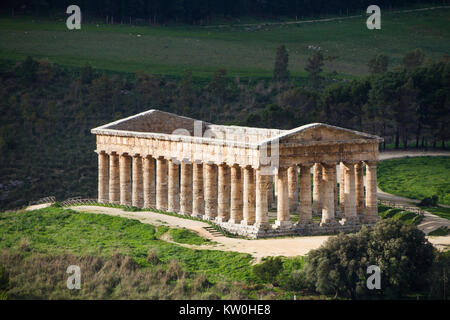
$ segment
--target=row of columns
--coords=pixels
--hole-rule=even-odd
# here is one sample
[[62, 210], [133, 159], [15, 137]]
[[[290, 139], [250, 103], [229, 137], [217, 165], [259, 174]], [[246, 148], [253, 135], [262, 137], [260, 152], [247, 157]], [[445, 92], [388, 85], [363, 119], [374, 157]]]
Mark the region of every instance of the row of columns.
[[[131, 157], [127, 154], [99, 153], [99, 202], [149, 208], [195, 216], [210, 220], [249, 225], [268, 226], [269, 191], [272, 184], [272, 177], [261, 174], [259, 170], [248, 167], [196, 163], [178, 162], [162, 158], [142, 157], [138, 154]], [[299, 211], [299, 224], [311, 224], [313, 211], [322, 214], [322, 225], [336, 224], [337, 195], [336, 165], [316, 163], [314, 165], [313, 192], [311, 196], [311, 169], [313, 164], [304, 164], [287, 168], [280, 168], [274, 180], [277, 197], [277, 219], [275, 224], [280, 227], [287, 227], [291, 225], [290, 212]], [[357, 222], [364, 209], [364, 192], [363, 163], [341, 164], [342, 172], [340, 186], [340, 199], [341, 209], [344, 213], [344, 222]], [[376, 182], [376, 163], [366, 163], [366, 181], [365, 222], [373, 222], [377, 217]], [[298, 182], [298, 168], [300, 173]]]

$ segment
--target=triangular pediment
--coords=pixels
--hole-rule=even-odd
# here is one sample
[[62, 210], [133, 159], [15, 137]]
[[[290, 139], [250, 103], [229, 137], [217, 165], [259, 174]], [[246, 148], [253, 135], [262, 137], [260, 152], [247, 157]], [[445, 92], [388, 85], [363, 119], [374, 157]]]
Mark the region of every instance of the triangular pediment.
[[321, 142], [340, 142], [360, 140], [377, 140], [379, 137], [356, 131], [320, 123], [313, 123], [291, 130], [285, 134], [281, 135], [277, 138], [280, 142], [304, 144], [314, 142], [320, 143]]

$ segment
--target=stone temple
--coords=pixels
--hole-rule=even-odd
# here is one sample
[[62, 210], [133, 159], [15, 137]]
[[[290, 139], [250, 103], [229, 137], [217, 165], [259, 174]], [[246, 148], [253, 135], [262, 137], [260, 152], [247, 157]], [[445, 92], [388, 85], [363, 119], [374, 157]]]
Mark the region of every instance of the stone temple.
[[96, 135], [98, 160], [98, 202], [161, 210], [200, 218], [211, 221], [230, 233], [253, 238], [292, 235], [307, 235], [356, 231], [364, 224], [371, 225], [378, 220], [376, 168], [378, 157], [378, 147], [383, 138], [364, 133], [320, 123], [309, 124], [290, 130], [283, 130], [217, 125], [157, 110], [149, 111], [93, 129], [92, 133]]

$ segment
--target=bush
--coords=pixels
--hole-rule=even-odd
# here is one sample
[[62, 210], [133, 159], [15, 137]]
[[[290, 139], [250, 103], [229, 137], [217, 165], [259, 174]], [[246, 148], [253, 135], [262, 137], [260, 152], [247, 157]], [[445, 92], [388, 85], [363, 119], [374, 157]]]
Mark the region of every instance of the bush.
[[[432, 246], [426, 239], [424, 234], [414, 226], [406, 225], [391, 219], [379, 221], [376, 226], [369, 228], [365, 227], [356, 234], [349, 235], [341, 234], [328, 240], [321, 248], [311, 251], [307, 257], [304, 270], [306, 286], [319, 293], [354, 299], [359, 298], [400, 298], [406, 296], [409, 292], [423, 290], [426, 285], [426, 278], [432, 268], [434, 257], [434, 250]], [[377, 265], [381, 270], [381, 290], [368, 290], [366, 285], [367, 277], [367, 268], [372, 265]]]
[[436, 207], [438, 206], [438, 202], [439, 198], [437, 195], [433, 195], [432, 197], [425, 197], [419, 204], [419, 206], [430, 207]]
[[0, 291], [3, 291], [8, 289], [9, 285], [9, 274], [5, 268], [4, 267], [0, 265]]
[[273, 283], [276, 281], [279, 275], [283, 268], [283, 264], [280, 257], [268, 257], [261, 263], [254, 266], [253, 269], [254, 274], [264, 282]]
[[157, 265], [161, 263], [161, 261], [158, 256], [156, 250], [152, 249], [154, 250], [150, 250], [147, 256], [147, 261], [152, 265]]

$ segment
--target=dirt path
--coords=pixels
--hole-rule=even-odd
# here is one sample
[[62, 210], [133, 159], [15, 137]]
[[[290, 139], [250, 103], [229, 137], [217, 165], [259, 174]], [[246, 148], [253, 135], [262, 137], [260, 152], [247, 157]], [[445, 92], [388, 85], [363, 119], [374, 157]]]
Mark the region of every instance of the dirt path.
[[[212, 28], [217, 28], [238, 27], [256, 27], [276, 25], [292, 25], [313, 23], [320, 22], [327, 22], [343, 20], [357, 18], [361, 18], [365, 16], [361, 14], [362, 15], [343, 16], [328, 18], [295, 21], [275, 22], [267, 22], [244, 24], [212, 25], [208, 26], [204, 26], [205, 29]], [[413, 12], [426, 11], [438, 9], [443, 9], [450, 8], [450, 6], [434, 6], [436, 7], [431, 7], [415, 9], [404, 10], [390, 11], [386, 11], [389, 13], [404, 13]]]
[[[380, 152], [379, 158], [381, 161], [384, 160], [408, 157], [435, 156], [450, 156], [450, 151], [431, 151], [427, 152], [423, 151], [390, 151], [386, 152]], [[421, 230], [426, 234], [428, 234], [433, 231], [441, 227], [446, 226], [450, 229], [450, 220], [434, 215], [428, 212], [426, 212], [423, 220], [417, 227]], [[379, 188], [377, 188], [378, 199], [385, 200], [407, 205], [416, 205], [421, 201], [414, 199], [412, 199], [387, 193], [383, 191]], [[450, 206], [446, 205], [440, 205], [443, 207], [449, 208]]]
[[[285, 256], [290, 257], [302, 255], [306, 255], [310, 250], [319, 248], [330, 236], [293, 237], [274, 239], [263, 239], [253, 240], [234, 238], [230, 238], [223, 236], [213, 236], [203, 228], [211, 226], [204, 222], [186, 219], [148, 211], [144, 212], [126, 212], [121, 209], [95, 206], [75, 206], [70, 209], [80, 212], [86, 212], [100, 214], [104, 214], [139, 220], [143, 223], [151, 224], [157, 226], [163, 225], [174, 228], [187, 228], [217, 243], [212, 245], [205, 245], [201, 246], [178, 244], [177, 245], [194, 249], [208, 249], [224, 251], [232, 251], [251, 254], [256, 259], [255, 263], [267, 256]], [[429, 241], [439, 249], [450, 246], [450, 236], [445, 237], [429, 237]]]

